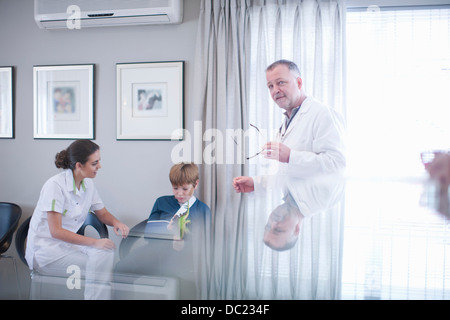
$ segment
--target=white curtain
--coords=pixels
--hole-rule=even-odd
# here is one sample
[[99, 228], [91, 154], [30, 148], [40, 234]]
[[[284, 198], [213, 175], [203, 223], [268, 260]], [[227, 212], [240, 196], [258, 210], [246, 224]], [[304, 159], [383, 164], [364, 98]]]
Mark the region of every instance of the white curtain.
[[241, 129], [246, 122], [248, 111], [247, 107], [248, 55], [248, 24], [247, 5], [245, 1], [208, 1], [203, 0], [201, 4], [195, 65], [194, 96], [194, 104], [201, 112], [202, 144], [201, 148], [194, 148], [194, 158], [200, 159], [200, 182], [198, 194], [199, 198], [210, 206], [213, 215], [212, 224], [211, 268], [208, 276], [209, 288], [203, 288], [202, 298], [219, 299], [232, 299], [241, 297], [245, 286], [245, 268], [247, 259], [246, 250], [246, 221], [244, 203], [241, 197], [235, 193], [231, 186], [232, 177], [247, 174], [244, 165], [238, 155], [230, 157], [232, 153], [237, 153], [243, 146], [236, 146], [227, 131]]
[[[302, 231], [296, 245], [286, 252], [277, 252], [267, 247], [262, 240], [269, 215], [284, 200], [279, 192], [260, 194], [236, 194], [232, 187], [232, 178], [241, 175], [256, 175], [274, 172], [276, 164], [257, 157], [245, 161], [245, 156], [255, 154], [280, 126], [282, 115], [278, 107], [273, 105], [266, 86], [265, 69], [272, 62], [281, 58], [293, 60], [299, 65], [308, 94], [343, 112], [343, 41], [344, 7], [340, 0], [248, 0], [244, 1], [224, 0], [202, 0], [200, 13], [195, 66], [194, 105], [199, 108], [203, 135], [202, 148], [194, 148], [197, 159], [202, 159], [200, 183], [198, 196], [211, 207], [213, 218], [212, 254], [208, 288], [204, 288], [203, 298], [220, 299], [287, 299], [338, 298], [339, 291], [341, 215], [338, 204], [343, 187], [340, 179], [327, 182], [297, 182], [293, 184], [317, 201], [317, 190], [325, 188], [328, 198], [319, 212], [333, 206], [333, 211], [316, 214], [302, 225]], [[245, 130], [244, 139], [229, 139], [230, 131]], [[261, 131], [256, 130], [250, 124], [257, 126]]]

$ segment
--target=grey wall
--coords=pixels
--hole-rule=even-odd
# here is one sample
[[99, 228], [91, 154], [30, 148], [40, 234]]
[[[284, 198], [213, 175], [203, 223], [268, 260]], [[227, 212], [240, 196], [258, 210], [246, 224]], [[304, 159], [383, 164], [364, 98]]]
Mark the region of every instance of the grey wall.
[[[107, 208], [116, 216], [131, 227], [148, 216], [156, 197], [172, 193], [168, 175], [171, 165], [171, 150], [178, 143], [171, 141], [117, 141], [116, 136], [115, 67], [116, 63], [184, 60], [185, 64], [185, 115], [187, 129], [191, 125], [194, 108], [189, 102], [191, 98], [194, 54], [200, 4], [200, 0], [185, 0], [184, 19], [182, 25], [164, 25], [100, 28], [87, 28], [79, 30], [41, 30], [34, 21], [34, 0], [0, 0], [0, 66], [15, 66], [15, 139], [0, 139], [0, 200], [19, 204], [23, 209], [22, 221], [32, 214], [42, 186], [47, 179], [58, 172], [53, 162], [55, 154], [73, 142], [69, 140], [33, 140], [33, 88], [32, 71], [34, 65], [80, 64], [95, 63], [95, 142], [101, 146], [102, 168], [94, 180]], [[0, 270], [10, 269], [5, 261], [0, 261]], [[13, 245], [7, 254], [16, 255]]]

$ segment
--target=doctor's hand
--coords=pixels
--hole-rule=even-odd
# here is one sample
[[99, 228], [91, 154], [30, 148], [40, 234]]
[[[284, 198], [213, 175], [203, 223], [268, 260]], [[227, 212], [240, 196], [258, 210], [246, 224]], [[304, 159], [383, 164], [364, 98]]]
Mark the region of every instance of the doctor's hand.
[[288, 163], [289, 161], [291, 149], [287, 146], [286, 145], [279, 142], [270, 141], [265, 144], [261, 153], [267, 159], [277, 160], [283, 163]]
[[254, 190], [254, 183], [253, 178], [246, 176], [241, 176], [233, 179], [233, 188], [234, 186], [236, 192], [238, 193], [245, 192], [253, 192]]

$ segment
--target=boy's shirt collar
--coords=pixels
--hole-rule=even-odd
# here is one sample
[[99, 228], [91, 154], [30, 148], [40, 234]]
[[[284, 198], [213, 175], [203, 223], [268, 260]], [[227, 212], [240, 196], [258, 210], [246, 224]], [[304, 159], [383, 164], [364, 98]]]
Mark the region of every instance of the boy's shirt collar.
[[195, 196], [192, 196], [187, 202], [183, 203], [178, 203], [180, 206], [179, 210], [175, 213], [175, 215], [180, 216], [184, 214], [188, 209], [188, 208], [192, 207], [192, 206], [195, 202], [197, 200]]

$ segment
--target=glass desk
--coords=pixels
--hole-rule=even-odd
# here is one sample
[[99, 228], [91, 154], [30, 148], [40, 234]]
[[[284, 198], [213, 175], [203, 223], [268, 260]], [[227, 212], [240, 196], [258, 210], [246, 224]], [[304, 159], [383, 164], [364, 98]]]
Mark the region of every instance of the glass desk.
[[[117, 299], [174, 299], [227, 300], [416, 300], [445, 300], [450, 298], [450, 245], [449, 192], [424, 177], [412, 178], [344, 178], [332, 179], [328, 177], [318, 182], [306, 180], [285, 184], [283, 191], [288, 190], [289, 198], [278, 193], [246, 196], [245, 209], [238, 213], [230, 210], [222, 223], [211, 228], [212, 240], [208, 248], [206, 237], [198, 241], [203, 246], [191, 245], [196, 255], [188, 272], [186, 267], [190, 254], [180, 254], [180, 242], [156, 239], [149, 242], [141, 232], [130, 233], [129, 239], [133, 243], [129, 247], [121, 245], [114, 276]], [[147, 274], [129, 272], [130, 266], [137, 270], [151, 270], [148, 261], [152, 261], [152, 271]], [[292, 243], [286, 235], [288, 231], [296, 237]], [[66, 290], [66, 279], [62, 279], [61, 290]], [[128, 263], [127, 268], [119, 269], [121, 263]], [[291, 214], [289, 220], [284, 220], [287, 213]], [[295, 220], [300, 211], [303, 217]]]
[[448, 191], [425, 178], [411, 179], [348, 179], [346, 184], [344, 235], [342, 250], [343, 256], [341, 290], [341, 299], [450, 299], [450, 230], [448, 204]]
[[[283, 186], [289, 191], [290, 197], [279, 197], [275, 195], [249, 196], [240, 236], [231, 226], [225, 233], [216, 233], [208, 264], [211, 268], [209, 276], [202, 275], [202, 291], [199, 295], [200, 299], [259, 300], [381, 300], [430, 299], [441, 300], [450, 298], [450, 260], [450, 226], [448, 218], [448, 191], [441, 192], [440, 188], [425, 177], [389, 179], [371, 178], [340, 178], [335, 180], [327, 178], [321, 181], [297, 181]], [[300, 223], [294, 219], [289, 220], [291, 225], [299, 224], [298, 230], [292, 229], [296, 239], [290, 247], [286, 245], [288, 241], [280, 236], [285, 212], [293, 212], [283, 206], [287, 204], [296, 205], [304, 216]], [[179, 298], [194, 298], [192, 293]], [[289, 228], [284, 223], [284, 231]]]

